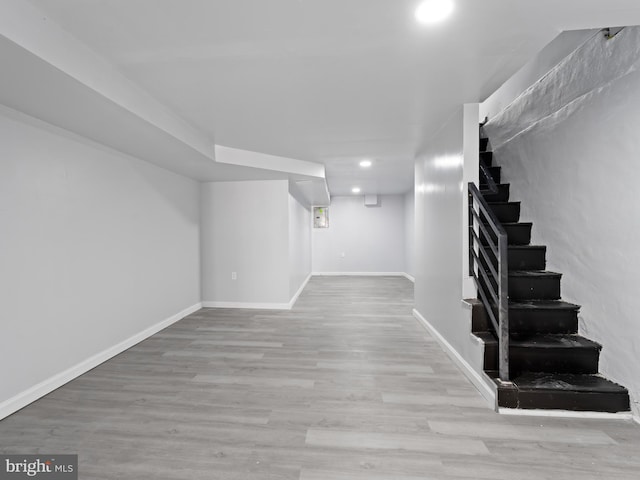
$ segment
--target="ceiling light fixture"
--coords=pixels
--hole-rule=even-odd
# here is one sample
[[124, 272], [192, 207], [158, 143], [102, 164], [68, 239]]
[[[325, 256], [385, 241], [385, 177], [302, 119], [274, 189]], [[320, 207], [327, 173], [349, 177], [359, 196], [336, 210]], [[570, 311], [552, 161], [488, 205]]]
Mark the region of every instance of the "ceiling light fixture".
[[372, 161], [370, 160], [362, 160], [359, 164], [360, 166], [364, 168], [368, 168], [372, 166]]
[[358, 187], [353, 187], [351, 191], [353, 192], [351, 193], [357, 194], [361, 192], [361, 189]]
[[417, 21], [423, 24], [433, 24], [441, 21], [448, 17], [452, 12], [454, 8], [453, 0], [425, 0], [416, 8], [415, 15]]

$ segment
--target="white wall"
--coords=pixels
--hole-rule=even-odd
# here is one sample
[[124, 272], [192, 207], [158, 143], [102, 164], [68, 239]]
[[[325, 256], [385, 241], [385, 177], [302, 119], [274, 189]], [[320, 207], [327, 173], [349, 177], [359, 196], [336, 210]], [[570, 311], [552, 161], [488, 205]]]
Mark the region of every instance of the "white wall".
[[[480, 135], [478, 118], [480, 105], [476, 103], [463, 105], [463, 174], [462, 187], [464, 192], [467, 191], [469, 183], [479, 184], [479, 143]], [[477, 293], [473, 277], [469, 275], [469, 236], [466, 234], [469, 223], [469, 202], [468, 195], [463, 195], [461, 217], [463, 235], [462, 242], [462, 294], [464, 299], [476, 298]]]
[[418, 151], [415, 164], [415, 237], [416, 255], [414, 315], [430, 330], [452, 359], [462, 370], [490, 403], [495, 395], [483, 379], [483, 347], [471, 334], [471, 317], [469, 307], [462, 301], [466, 292], [463, 288], [469, 272], [463, 269], [464, 262], [468, 257], [468, 251], [462, 247], [468, 235], [466, 208], [462, 208], [467, 198], [467, 182], [473, 179], [474, 174], [465, 171], [472, 168], [478, 169], [478, 104], [460, 106], [452, 116], [444, 122], [440, 130], [424, 138]]
[[404, 208], [405, 218], [404, 225], [405, 229], [404, 238], [405, 242], [404, 249], [404, 272], [414, 278], [415, 270], [415, 194], [413, 189], [412, 189], [404, 195]]
[[2, 370], [0, 385], [0, 418], [99, 363], [120, 350], [113, 348], [140, 333], [200, 302], [199, 265], [199, 187], [197, 183], [146, 163], [101, 147], [3, 107], [0, 111], [0, 282], [0, 363]]
[[314, 228], [312, 235], [312, 261], [314, 273], [403, 273], [405, 266], [405, 213], [404, 208], [405, 200], [403, 195], [390, 195], [386, 196], [378, 196], [379, 206], [366, 207], [362, 196], [340, 196], [332, 197], [329, 209], [329, 228], [323, 229]]
[[305, 283], [312, 271], [311, 258], [311, 237], [312, 215], [309, 207], [304, 205], [291, 194], [289, 194], [289, 297], [293, 298], [299, 290]]
[[534, 221], [533, 242], [548, 245], [548, 269], [563, 272], [562, 291], [564, 299], [583, 305], [579, 316], [581, 333], [603, 345], [600, 368], [604, 374], [627, 387], [631, 392], [636, 415], [640, 414], [640, 324], [637, 310], [638, 276], [640, 261], [637, 244], [640, 237], [640, 203], [637, 197], [640, 143], [640, 27], [624, 29], [617, 37], [608, 41], [598, 35], [577, 50], [550, 73], [489, 122], [487, 130], [494, 146], [497, 163], [502, 165], [505, 181], [510, 183], [513, 197], [522, 201], [522, 219]]
[[469, 334], [469, 326], [461, 321], [462, 279], [462, 244], [463, 230], [462, 226], [463, 136], [463, 110], [461, 106], [454, 116], [447, 121], [436, 135], [423, 143], [416, 160], [416, 243], [415, 308], [458, 352], [464, 352]]
[[[204, 306], [264, 306], [283, 307], [290, 301], [289, 274], [289, 193], [287, 180], [253, 181], [207, 183], [202, 185], [202, 218], [201, 222], [202, 236], [202, 294]], [[232, 272], [236, 272], [238, 279], [232, 280]]]

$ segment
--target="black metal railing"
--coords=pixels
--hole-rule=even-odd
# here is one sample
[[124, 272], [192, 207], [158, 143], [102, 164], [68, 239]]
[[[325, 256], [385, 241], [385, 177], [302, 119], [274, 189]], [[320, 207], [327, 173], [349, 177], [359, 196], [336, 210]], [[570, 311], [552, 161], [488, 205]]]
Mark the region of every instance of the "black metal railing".
[[[474, 183], [468, 183], [469, 201], [469, 273], [474, 279], [478, 291], [478, 295], [494, 328], [498, 341], [498, 357], [499, 378], [503, 381], [509, 381], [509, 331], [508, 308], [508, 244], [506, 232], [477, 187]], [[485, 178], [490, 193], [498, 193], [498, 187], [489, 172], [488, 168], [481, 159], [480, 164], [480, 175]]]

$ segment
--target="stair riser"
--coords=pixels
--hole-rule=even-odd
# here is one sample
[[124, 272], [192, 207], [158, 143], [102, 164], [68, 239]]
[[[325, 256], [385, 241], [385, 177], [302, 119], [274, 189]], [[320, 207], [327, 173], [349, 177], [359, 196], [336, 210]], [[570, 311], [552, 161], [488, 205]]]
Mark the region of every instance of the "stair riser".
[[599, 350], [595, 348], [571, 348], [573, 349], [561, 348], [557, 349], [528, 347], [524, 348], [516, 347], [510, 347], [510, 375], [514, 377], [524, 372], [576, 373], [579, 374], [586, 374], [597, 373], [598, 369], [599, 355]]
[[[530, 309], [524, 310], [509, 308], [509, 320], [510, 332], [513, 334], [532, 334], [539, 333], [562, 334], [574, 334], [578, 332], [578, 322], [577, 311], [569, 311], [561, 309], [555, 310], [546, 309], [544, 310], [534, 310]], [[472, 332], [480, 332], [493, 331], [486, 313], [483, 308], [479, 308], [472, 314]]]
[[525, 310], [509, 309], [509, 318], [510, 332], [513, 334], [528, 334], [541, 333], [564, 334], [578, 333], [578, 322], [577, 311], [557, 310], [551, 310], [547, 309], [541, 310], [529, 309]]
[[484, 307], [479, 305], [474, 305], [472, 308], [471, 325], [472, 333], [490, 331], [490, 321], [488, 317]]
[[509, 249], [508, 254], [508, 266], [509, 270], [544, 270], [546, 265], [546, 253], [545, 249]]
[[514, 223], [519, 221], [520, 215], [520, 204], [516, 203], [508, 204], [490, 205], [493, 212], [501, 223]]
[[498, 360], [498, 348], [497, 344], [485, 344], [484, 353], [484, 361], [483, 370], [499, 370]]
[[[521, 246], [530, 244], [531, 234], [531, 225], [518, 226], [516, 227], [504, 225], [502, 225], [507, 235], [509, 245], [519, 245]], [[487, 243], [484, 233], [480, 232], [480, 239], [485, 246]], [[486, 224], [486, 229], [490, 231], [490, 227]]]
[[[553, 409], [575, 411], [590, 411], [616, 413], [629, 411], [630, 407], [629, 397], [627, 394], [611, 393], [585, 393], [554, 391], [518, 391], [515, 406], [505, 406], [505, 408], [538, 409]], [[503, 402], [512, 405], [509, 398], [505, 396]]]
[[514, 245], [526, 245], [530, 244], [531, 238], [531, 233], [532, 225], [528, 224], [522, 225], [503, 225], [508, 237], [509, 244]]
[[[493, 166], [488, 168], [490, 174], [494, 182], [497, 184], [501, 183], [501, 167], [497, 166]], [[484, 178], [483, 175], [480, 175], [480, 184], [481, 188], [486, 187], [487, 183]]]
[[560, 278], [552, 278], [510, 277], [508, 286], [509, 296], [513, 300], [536, 300], [549, 299], [554, 300], [560, 298]]
[[506, 202], [509, 200], [509, 196], [510, 184], [499, 184], [497, 193], [483, 193], [484, 199], [488, 202]]
[[480, 159], [484, 161], [485, 165], [490, 167], [493, 163], [493, 152], [488, 152], [484, 151], [486, 152], [480, 152]]
[[[509, 358], [510, 376], [515, 377], [524, 372], [575, 373], [580, 374], [587, 374], [598, 373], [599, 350], [595, 348], [568, 349], [564, 348], [552, 349], [548, 348], [538, 349], [531, 347], [522, 348], [511, 346]], [[484, 361], [484, 370], [498, 370], [498, 348], [497, 344], [485, 344]]]

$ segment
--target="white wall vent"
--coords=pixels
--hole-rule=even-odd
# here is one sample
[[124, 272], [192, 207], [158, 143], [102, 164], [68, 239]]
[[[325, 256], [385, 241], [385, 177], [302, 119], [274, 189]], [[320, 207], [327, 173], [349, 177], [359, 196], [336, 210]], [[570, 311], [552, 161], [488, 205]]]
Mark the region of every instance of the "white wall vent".
[[364, 205], [367, 206], [379, 206], [378, 195], [365, 195], [364, 198]]

